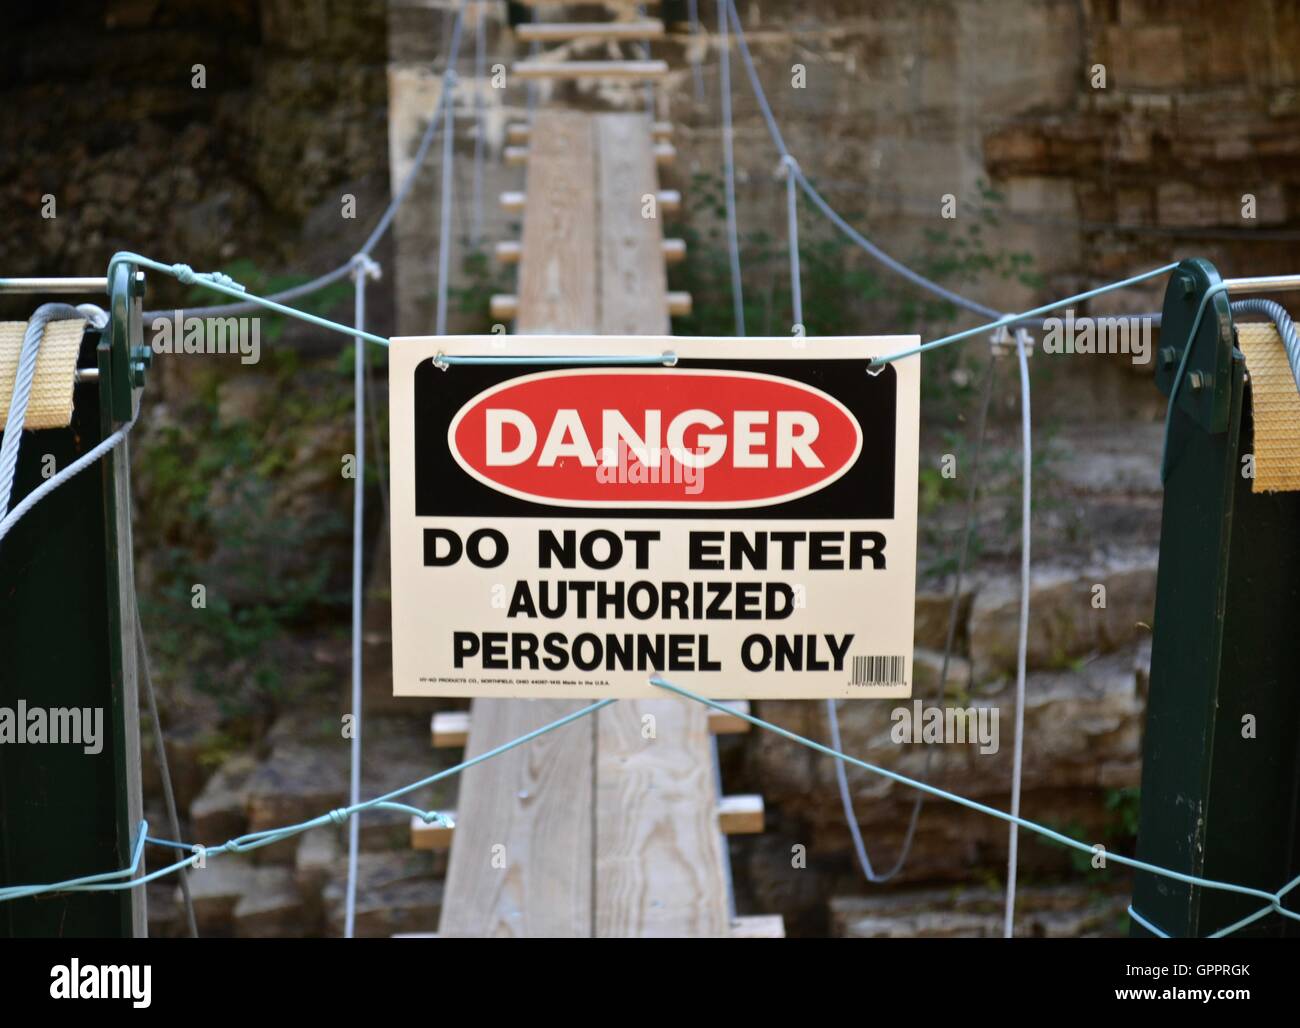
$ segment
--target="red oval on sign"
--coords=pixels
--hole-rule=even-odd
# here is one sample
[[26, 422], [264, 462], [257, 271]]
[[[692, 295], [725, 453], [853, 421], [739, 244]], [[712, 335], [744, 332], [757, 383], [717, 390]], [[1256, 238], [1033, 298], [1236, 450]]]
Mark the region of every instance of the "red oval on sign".
[[842, 403], [818, 389], [787, 379], [754, 373], [706, 370], [601, 369], [552, 371], [516, 378], [478, 394], [461, 408], [448, 427], [450, 452], [470, 476], [503, 493], [543, 504], [588, 507], [753, 507], [783, 502], [824, 488], [849, 470], [862, 450], [862, 431], [856, 419]]

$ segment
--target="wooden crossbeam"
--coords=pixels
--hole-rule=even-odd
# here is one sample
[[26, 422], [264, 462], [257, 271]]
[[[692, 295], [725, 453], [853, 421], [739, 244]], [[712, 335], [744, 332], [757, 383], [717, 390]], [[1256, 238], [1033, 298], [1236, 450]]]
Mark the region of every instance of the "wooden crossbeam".
[[[506, 133], [506, 139], [509, 144], [518, 145], [526, 145], [530, 138], [530, 126], [522, 122], [516, 122], [507, 126]], [[674, 132], [673, 123], [666, 121], [657, 121], [652, 124], [652, 138], [658, 142], [670, 141]]]
[[724, 834], [759, 834], [764, 830], [765, 814], [764, 802], [761, 796], [752, 794], [722, 796], [718, 801], [717, 812], [719, 825]]
[[511, 294], [494, 294], [490, 297], [489, 304], [490, 316], [494, 321], [502, 322], [515, 320], [519, 307], [519, 300], [517, 295]]
[[732, 918], [729, 937], [735, 939], [756, 939], [761, 938], [782, 939], [786, 937], [783, 917], [779, 915], [753, 915]]
[[660, 79], [667, 75], [669, 65], [663, 60], [554, 61], [527, 60], [514, 63], [512, 72], [515, 77], [526, 80], [568, 80], [593, 78], [646, 81]]
[[[506, 213], [522, 213], [526, 205], [526, 193], [521, 191], [507, 191], [501, 193], [499, 197], [500, 206]], [[665, 213], [675, 213], [681, 210], [681, 193], [676, 190], [658, 190], [656, 196], [659, 210]]]
[[663, 38], [665, 32], [664, 22], [655, 18], [635, 21], [566, 23], [538, 22], [520, 24], [515, 29], [516, 38], [526, 42], [553, 43], [577, 40], [646, 41]]
[[[661, 0], [602, 0], [603, 5], [609, 7], [622, 7], [631, 8], [634, 3], [638, 6], [653, 6], [661, 3]], [[574, 0], [516, 0], [524, 7], [543, 7], [572, 6]]]
[[[736, 939], [782, 939], [786, 938], [783, 915], [749, 915], [733, 918], [730, 923], [729, 938]], [[390, 938], [416, 938], [427, 939], [438, 938], [438, 934], [433, 932], [415, 932], [411, 933], [395, 933]]]
[[444, 813], [450, 823], [427, 823], [422, 818], [413, 815], [410, 822], [410, 845], [415, 850], [446, 851], [451, 848], [455, 830], [456, 816], [455, 811], [439, 811]]
[[[619, 784], [619, 799], [611, 802], [611, 813], [618, 809], [624, 813], [610, 819], [610, 823], [620, 825], [638, 820], [635, 812], [627, 805], [636, 803], [637, 795], [623, 795], [623, 786], [630, 780], [633, 789], [641, 789], [634, 769], [629, 769], [628, 764], [639, 762], [646, 764], [648, 775], [661, 775], [673, 781], [692, 770], [671, 763], [676, 753], [669, 747], [646, 746], [642, 735], [643, 719], [647, 712], [654, 712], [656, 734], [660, 717], [670, 718], [674, 729], [681, 720], [681, 706], [660, 706], [664, 700], [646, 700], [641, 704], [624, 701], [635, 716], [605, 721], [613, 737], [630, 730], [637, 739], [627, 738], [599, 759], [610, 758], [610, 773], [606, 781]], [[720, 797], [715, 813], [724, 836], [755, 836], [762, 834], [766, 813], [761, 795], [743, 794]], [[417, 850], [449, 850], [456, 823], [456, 811], [444, 811], [451, 824], [429, 823], [420, 817], [411, 816], [411, 847]], [[680, 729], [707, 732], [706, 724], [689, 722]], [[694, 769], [707, 778], [713, 772], [709, 764]], [[689, 804], [693, 811], [696, 806], [707, 816], [708, 804]], [[702, 830], [701, 825], [689, 825], [689, 831]], [[699, 785], [691, 782], [683, 788], [694, 790]], [[669, 764], [655, 765], [664, 758], [669, 759]], [[664, 797], [654, 797], [654, 803], [662, 802]], [[619, 850], [619, 842], [611, 846]]]
[[[661, 166], [669, 166], [675, 161], [677, 154], [675, 147], [669, 142], [658, 142], [653, 145], [653, 156], [655, 163]], [[528, 146], [507, 146], [503, 152], [506, 163], [514, 166], [525, 165], [528, 161], [530, 152]]]
[[[782, 939], [786, 937], [783, 915], [748, 915], [736, 917], [731, 920], [728, 936], [733, 939]], [[438, 934], [431, 932], [415, 932], [411, 933], [396, 933], [390, 938], [418, 938], [427, 939], [438, 938]]]
[[[496, 243], [494, 247], [495, 260], [499, 263], [507, 265], [519, 263], [522, 253], [522, 243], [516, 240], [507, 240]], [[678, 238], [665, 238], [662, 244], [662, 258], [667, 263], [678, 263], [684, 260], [686, 256], [686, 245], [685, 240]]]
[[463, 747], [468, 737], [470, 718], [469, 711], [443, 711], [433, 714], [431, 721], [431, 745], [436, 748], [444, 748]]
[[[497, 321], [507, 321], [516, 319], [521, 309], [521, 298], [514, 294], [493, 294], [489, 301], [491, 317]], [[663, 294], [665, 312], [672, 317], [685, 317], [691, 314], [693, 307], [693, 301], [691, 293], [680, 291], [673, 291]]]
[[[751, 723], [733, 714], [724, 712], [710, 707], [708, 713], [709, 730], [715, 735], [732, 734], [742, 734], [751, 730]], [[750, 714], [749, 700], [737, 700], [735, 701], [726, 701], [724, 705], [737, 713]]]
[[[460, 748], [465, 746], [471, 726], [470, 711], [443, 711], [433, 714], [431, 721], [431, 745], [436, 748]], [[706, 712], [707, 731], [715, 735], [747, 733], [751, 727], [749, 722], [738, 716], [709, 707]], [[747, 700], [725, 701], [724, 705], [738, 713], [749, 714], [750, 706]]]

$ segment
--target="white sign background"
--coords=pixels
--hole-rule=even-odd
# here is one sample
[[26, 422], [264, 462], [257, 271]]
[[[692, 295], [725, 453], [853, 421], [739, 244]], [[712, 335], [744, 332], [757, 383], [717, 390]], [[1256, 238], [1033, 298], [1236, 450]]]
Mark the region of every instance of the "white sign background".
[[[389, 353], [392, 516], [391, 533], [394, 695], [402, 696], [464, 696], [597, 698], [662, 696], [648, 681], [650, 670], [607, 668], [605, 636], [675, 636], [680, 667], [667, 666], [670, 639], [663, 639], [663, 677], [713, 698], [902, 698], [911, 694], [915, 590], [920, 357], [907, 358], [889, 365], [896, 376], [892, 518], [783, 517], [780, 505], [770, 507], [772, 518], [734, 517], [734, 510], [706, 509], [666, 518], [650, 511], [615, 518], [575, 516], [563, 506], [533, 509], [528, 516], [416, 515], [416, 371], [441, 355], [489, 356], [677, 354], [684, 366], [709, 367], [711, 362], [789, 362], [788, 379], [801, 383], [800, 361], [844, 361], [844, 376], [860, 376], [866, 390], [866, 359], [916, 346], [918, 337], [763, 338], [456, 336], [395, 338]], [[538, 583], [585, 582], [714, 583], [731, 593], [724, 605], [734, 616], [702, 620], [576, 617], [571, 606], [561, 618], [506, 616], [521, 582], [536, 603]], [[794, 568], [782, 570], [774, 544], [767, 569], [694, 570], [687, 566], [691, 532], [771, 532], [878, 533], [886, 538], [884, 568], [809, 569], [809, 543], [794, 546]], [[599, 528], [617, 533], [644, 531], [660, 533], [648, 546], [649, 567], [636, 570], [630, 544], [618, 565], [601, 571], [578, 562], [574, 569], [539, 568], [539, 531], [576, 531], [578, 539]], [[502, 564], [484, 569], [463, 558], [449, 566], [425, 566], [426, 528], [454, 532], [462, 539], [485, 527], [503, 533], [510, 546]], [[736, 583], [742, 582], [761, 595], [767, 583], [782, 583], [792, 590], [797, 602], [789, 617], [768, 620], [736, 619]], [[485, 666], [511, 663], [515, 634], [535, 635], [539, 667]], [[545, 638], [561, 635], [567, 667], [551, 671], [541, 663], [548, 655]], [[548, 371], [548, 367], [510, 364], [492, 370], [502, 382]], [[470, 490], [475, 480], [463, 467], [438, 482], [439, 490]], [[421, 445], [449, 448], [446, 419], [437, 438], [423, 438]], [[463, 649], [473, 637], [478, 649], [456, 665], [457, 632]], [[859, 460], [869, 460], [878, 441], [864, 434]], [[464, 365], [437, 372], [432, 389], [447, 376], [464, 375]], [[726, 390], [720, 387], [713, 409], [728, 414]], [[588, 671], [575, 666], [575, 655], [591, 663], [599, 654], [603, 663]], [[753, 665], [767, 665], [748, 670], [741, 656], [745, 647]], [[575, 651], [577, 637], [593, 636]], [[705, 648], [710, 668], [699, 666]]]

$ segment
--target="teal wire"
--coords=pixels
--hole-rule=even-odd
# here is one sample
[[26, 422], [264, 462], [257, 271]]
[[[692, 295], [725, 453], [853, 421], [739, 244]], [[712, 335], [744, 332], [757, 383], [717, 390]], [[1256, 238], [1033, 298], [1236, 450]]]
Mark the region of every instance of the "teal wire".
[[1130, 904], [1127, 908], [1128, 915], [1136, 922], [1152, 934], [1160, 938], [1170, 938], [1169, 934], [1156, 926], [1145, 918]]
[[555, 355], [519, 356], [499, 355], [441, 355], [434, 359], [438, 364], [467, 366], [482, 365], [554, 365], [559, 364], [586, 365], [676, 365], [677, 355], [670, 352], [662, 354], [632, 355], [583, 355], [577, 356]]
[[139, 867], [142, 858], [147, 835], [148, 826], [147, 821], [141, 820], [136, 841], [133, 847], [132, 858], [127, 867], [119, 870], [83, 876], [52, 885], [13, 886], [0, 889], [0, 902], [67, 888], [85, 891], [95, 888], [95, 883], [106, 882], [134, 875]]
[[183, 264], [165, 264], [132, 252], [122, 251], [114, 254], [109, 263], [108, 278], [112, 282], [115, 266], [121, 263], [133, 264], [169, 275], [186, 284], [196, 284], [227, 296], [250, 301], [275, 312], [354, 339], [358, 337], [374, 344], [386, 347], [390, 346], [389, 339], [303, 311], [285, 305], [249, 292], [241, 285], [222, 273], [210, 272], [195, 272], [190, 266]]
[[[1028, 830], [1065, 846], [1091, 855], [1094, 851], [1092, 846], [1036, 823], [845, 754], [771, 723], [680, 687], [656, 675], [650, 679], [651, 684], [721, 711], [729, 713], [799, 744], [904, 785]], [[1106, 860], [1191, 885], [1264, 899], [1278, 912], [1300, 919], [1300, 915], [1281, 909], [1281, 897], [1300, 883], [1299, 876], [1276, 893], [1187, 874], [1107, 851]]]
[[1010, 314], [991, 322], [966, 330], [961, 331], [921, 345], [891, 354], [873, 358], [870, 365], [875, 367], [934, 350], [971, 337], [984, 334], [1005, 326], [1010, 326], [1041, 314], [1139, 283], [1170, 272], [1178, 267], [1178, 262], [1173, 262], [1120, 281], [1111, 283], [1017, 314]]
[[[329, 823], [340, 824], [350, 816], [368, 809], [391, 809], [410, 813], [430, 822], [444, 819], [444, 815], [395, 802], [396, 798], [475, 766], [617, 702], [612, 697], [595, 703], [450, 768], [360, 804], [339, 809], [298, 824], [244, 835], [205, 851], [207, 855], [249, 851]], [[920, 791], [1026, 829], [1069, 848], [1092, 854], [1092, 847], [1039, 824], [844, 754], [772, 723], [714, 701], [654, 675], [651, 684], [720, 711], [726, 712], [806, 747]], [[196, 863], [197, 854], [138, 878], [131, 878], [139, 868], [146, 840], [163, 845], [183, 845], [147, 838], [147, 822], [142, 821], [130, 865], [121, 870], [71, 879], [45, 885], [17, 886], [0, 890], [0, 902], [41, 894], [66, 891], [106, 891], [135, 888]], [[1274, 912], [1300, 921], [1300, 915], [1281, 906], [1282, 897], [1300, 885], [1300, 875], [1275, 893], [1186, 874], [1118, 854], [1107, 853], [1107, 860], [1191, 885], [1264, 899], [1269, 905], [1210, 936], [1224, 937]], [[1130, 907], [1131, 916], [1154, 934], [1167, 936]]]
[[41, 885], [14, 886], [0, 889], [0, 902], [55, 892], [76, 891], [107, 891], [136, 888], [184, 868], [192, 867], [201, 856], [248, 852], [327, 824], [343, 824], [350, 816], [372, 809], [393, 809], [412, 813], [431, 823], [445, 815], [393, 802], [399, 797], [452, 776], [536, 739], [617, 702], [613, 697], [589, 705], [454, 766], [367, 801], [334, 810], [306, 821], [283, 827], [245, 834], [218, 846], [205, 847], [202, 852], [125, 883], [116, 880], [133, 876], [139, 868], [147, 836], [148, 824], [142, 820], [130, 865], [123, 869]]

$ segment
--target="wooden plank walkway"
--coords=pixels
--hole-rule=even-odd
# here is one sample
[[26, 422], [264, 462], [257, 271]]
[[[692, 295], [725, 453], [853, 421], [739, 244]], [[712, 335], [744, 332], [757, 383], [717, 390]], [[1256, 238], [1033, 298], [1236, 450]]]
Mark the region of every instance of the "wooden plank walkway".
[[[731, 930], [706, 707], [675, 698], [622, 702], [466, 772], [461, 779], [440, 936], [727, 936]], [[640, 115], [539, 112], [531, 134], [516, 330], [521, 333], [667, 334], [669, 325], [661, 220], [642, 217], [642, 196], [659, 194], [650, 124]], [[571, 701], [476, 700], [471, 707], [467, 756], [473, 756], [584, 705]]]

